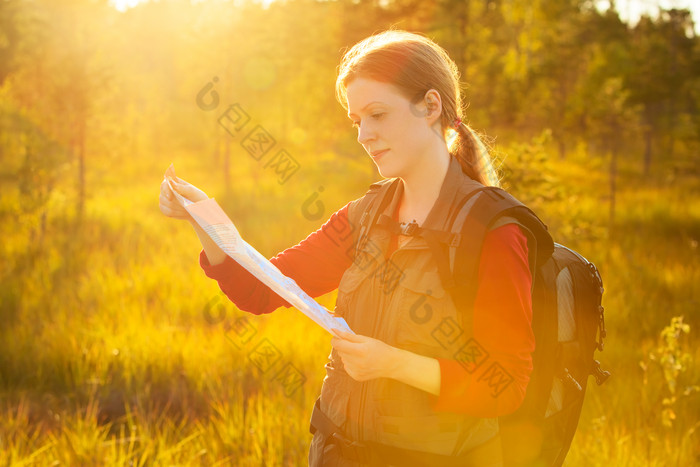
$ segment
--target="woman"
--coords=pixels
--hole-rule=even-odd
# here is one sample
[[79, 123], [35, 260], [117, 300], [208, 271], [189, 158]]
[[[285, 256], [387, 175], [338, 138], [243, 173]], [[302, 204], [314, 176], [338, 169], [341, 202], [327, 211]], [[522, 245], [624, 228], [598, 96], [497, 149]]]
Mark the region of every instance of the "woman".
[[[302, 242], [270, 260], [313, 297], [339, 288], [335, 313], [344, 317], [356, 335], [336, 331], [320, 396], [313, 413], [309, 465], [502, 465], [497, 417], [513, 412], [522, 402], [532, 368], [533, 334], [531, 326], [531, 275], [528, 262], [528, 238], [514, 220], [503, 221], [487, 233], [479, 265], [476, 297], [472, 309], [457, 309], [440, 278], [433, 251], [422, 236], [411, 235], [411, 230], [446, 231], [457, 206], [476, 186], [496, 184], [485, 148], [469, 127], [461, 122], [463, 105], [460, 94], [457, 67], [442, 48], [422, 35], [392, 30], [369, 37], [348, 50], [340, 64], [335, 93], [358, 131], [358, 140], [386, 180], [372, 186], [366, 195], [347, 204]], [[258, 314], [288, 305], [223, 253], [190, 218], [204, 247], [199, 260], [204, 270], [240, 309]], [[166, 184], [161, 186], [160, 207], [165, 215], [188, 219], [189, 215], [174, 202]], [[176, 190], [194, 202], [207, 198], [204, 193], [179, 179]], [[495, 396], [492, 380], [484, 376], [487, 368], [502, 368], [506, 383]], [[370, 206], [378, 206], [384, 222], [365, 225]], [[365, 241], [355, 244], [361, 231]]]

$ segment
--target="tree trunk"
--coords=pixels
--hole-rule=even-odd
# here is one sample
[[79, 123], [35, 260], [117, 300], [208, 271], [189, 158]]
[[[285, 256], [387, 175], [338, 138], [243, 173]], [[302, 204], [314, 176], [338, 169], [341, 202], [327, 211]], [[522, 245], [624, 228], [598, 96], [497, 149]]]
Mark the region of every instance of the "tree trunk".
[[563, 160], [566, 158], [566, 143], [564, 139], [565, 138], [560, 137], [557, 142], [558, 144], [558, 150], [560, 159]]
[[650, 127], [645, 130], [645, 144], [644, 161], [643, 172], [645, 176], [648, 176], [650, 172], [651, 161], [652, 157], [652, 132]]
[[458, 37], [457, 48], [460, 52], [457, 58], [457, 64], [460, 71], [460, 81], [464, 83], [468, 82], [469, 78], [469, 73], [470, 55], [471, 47], [462, 47], [463, 44], [470, 44], [469, 40], [470, 17], [470, 2], [462, 2], [455, 4], [455, 14], [456, 22], [459, 33]]
[[663, 155], [664, 159], [671, 159], [673, 156], [675, 148], [675, 134], [677, 123], [675, 107], [673, 100], [672, 100], [669, 106], [670, 107], [668, 120], [669, 124], [668, 130], [667, 134], [669, 139], [667, 152]]
[[78, 173], [78, 191], [77, 212], [76, 212], [78, 223], [82, 223], [85, 208], [86, 186], [85, 138], [85, 120], [81, 118], [78, 124], [77, 141]]
[[612, 233], [614, 226], [615, 220], [616, 198], [616, 187], [617, 165], [617, 144], [613, 143], [608, 145], [611, 151], [611, 155], [609, 172], [610, 186], [610, 201], [609, 224], [609, 229]]

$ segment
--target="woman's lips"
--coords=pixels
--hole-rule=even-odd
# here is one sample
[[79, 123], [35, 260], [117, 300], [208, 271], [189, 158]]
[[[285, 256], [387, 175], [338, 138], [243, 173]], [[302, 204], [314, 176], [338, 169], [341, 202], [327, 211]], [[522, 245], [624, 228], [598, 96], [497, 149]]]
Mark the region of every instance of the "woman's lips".
[[377, 160], [383, 156], [389, 149], [385, 149], [385, 150], [378, 151], [374, 153], [371, 153], [371, 157], [375, 160]]

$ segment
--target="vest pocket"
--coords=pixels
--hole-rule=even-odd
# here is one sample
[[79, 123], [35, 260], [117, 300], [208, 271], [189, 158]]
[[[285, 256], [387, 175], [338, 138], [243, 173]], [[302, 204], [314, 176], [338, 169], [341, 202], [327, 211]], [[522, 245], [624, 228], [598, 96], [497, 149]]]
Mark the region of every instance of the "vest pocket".
[[349, 305], [355, 293], [359, 287], [371, 273], [370, 265], [363, 269], [354, 265], [345, 271], [338, 286], [338, 293], [334, 312], [337, 316], [344, 317], [348, 316]]
[[349, 377], [344, 375], [339, 370], [334, 370], [334, 373], [328, 375], [322, 385], [320, 399], [320, 406], [321, 410], [327, 417], [331, 419], [336, 426], [342, 428], [347, 419], [347, 410], [350, 391], [352, 384]]
[[[471, 461], [479, 458], [476, 451], [483, 445], [498, 434], [498, 421], [494, 418], [478, 418], [444, 412], [425, 416], [407, 416], [403, 417], [383, 416], [378, 416], [378, 438], [379, 442], [401, 448], [426, 452], [443, 455], [463, 455], [467, 453], [474, 453], [468, 457]], [[487, 458], [490, 461], [499, 459], [501, 449], [490, 449]], [[465, 465], [491, 465], [481, 458], [479, 462], [463, 464]], [[500, 448], [500, 443], [495, 447]]]
[[[399, 303], [393, 328], [389, 330], [390, 339], [396, 346], [424, 355], [433, 357], [446, 356], [443, 351], [449, 348], [444, 341], [446, 337], [448, 343], [459, 337], [461, 326], [461, 320], [456, 314], [451, 298], [443, 287], [438, 272], [433, 270], [425, 271], [418, 269], [406, 269], [404, 277], [400, 283]], [[443, 335], [447, 329], [447, 336]]]
[[448, 420], [444, 417], [437, 416], [405, 417], [380, 416], [378, 421], [379, 427], [379, 439], [383, 443], [404, 449], [416, 450], [447, 455], [451, 454], [454, 449], [461, 426], [458, 417], [448, 417], [453, 420]]

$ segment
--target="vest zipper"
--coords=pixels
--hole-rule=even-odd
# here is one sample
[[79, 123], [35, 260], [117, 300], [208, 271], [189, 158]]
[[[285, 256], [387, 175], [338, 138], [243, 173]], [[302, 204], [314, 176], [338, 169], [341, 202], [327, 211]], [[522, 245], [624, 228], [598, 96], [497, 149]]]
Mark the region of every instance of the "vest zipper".
[[[358, 435], [356, 439], [360, 442], [364, 441], [363, 429], [366, 417], [365, 409], [367, 393], [368, 392], [367, 387], [371, 381], [366, 381], [361, 383], [358, 424]], [[377, 336], [377, 331], [382, 329], [381, 325], [383, 321], [384, 314], [380, 311], [372, 330], [372, 335], [379, 339], [383, 336]], [[390, 261], [399, 251], [403, 250], [426, 249], [421, 244], [407, 247], [410, 243], [401, 248], [398, 248], [392, 252], [389, 258], [386, 262]], [[387, 295], [384, 291], [384, 285], [383, 283], [380, 292], [380, 297], [378, 310], [382, 310], [385, 308], [386, 296]]]
[[360, 444], [364, 440], [363, 429], [365, 419], [364, 412], [365, 401], [366, 395], [366, 391], [367, 381], [361, 383], [361, 389], [359, 409], [360, 414], [358, 418], [358, 434], [357, 439]]
[[[371, 381], [366, 381], [361, 383], [361, 390], [359, 406], [358, 429], [358, 435], [357, 439], [359, 443], [365, 440], [363, 427], [365, 426], [366, 415], [365, 410], [367, 394], [367, 388]], [[382, 338], [376, 334], [381, 328], [382, 319], [384, 315], [381, 311], [385, 308], [386, 296], [384, 288], [384, 284], [381, 284], [379, 304], [378, 311], [379, 309], [378, 315], [374, 323], [371, 335], [377, 338]], [[390, 256], [385, 262], [384, 268], [386, 264], [393, 257], [395, 253], [402, 248], [397, 248]]]
[[[367, 392], [367, 387], [371, 381], [366, 381], [361, 383], [361, 390], [359, 407], [358, 434], [358, 443], [365, 440], [363, 427], [365, 426], [366, 415], [365, 410]], [[381, 311], [380, 311], [374, 324], [371, 335], [376, 336], [377, 330], [382, 328], [379, 325], [381, 321], [382, 315]], [[384, 306], [384, 300], [383, 285], [380, 291], [380, 305], [377, 310], [382, 310]]]

